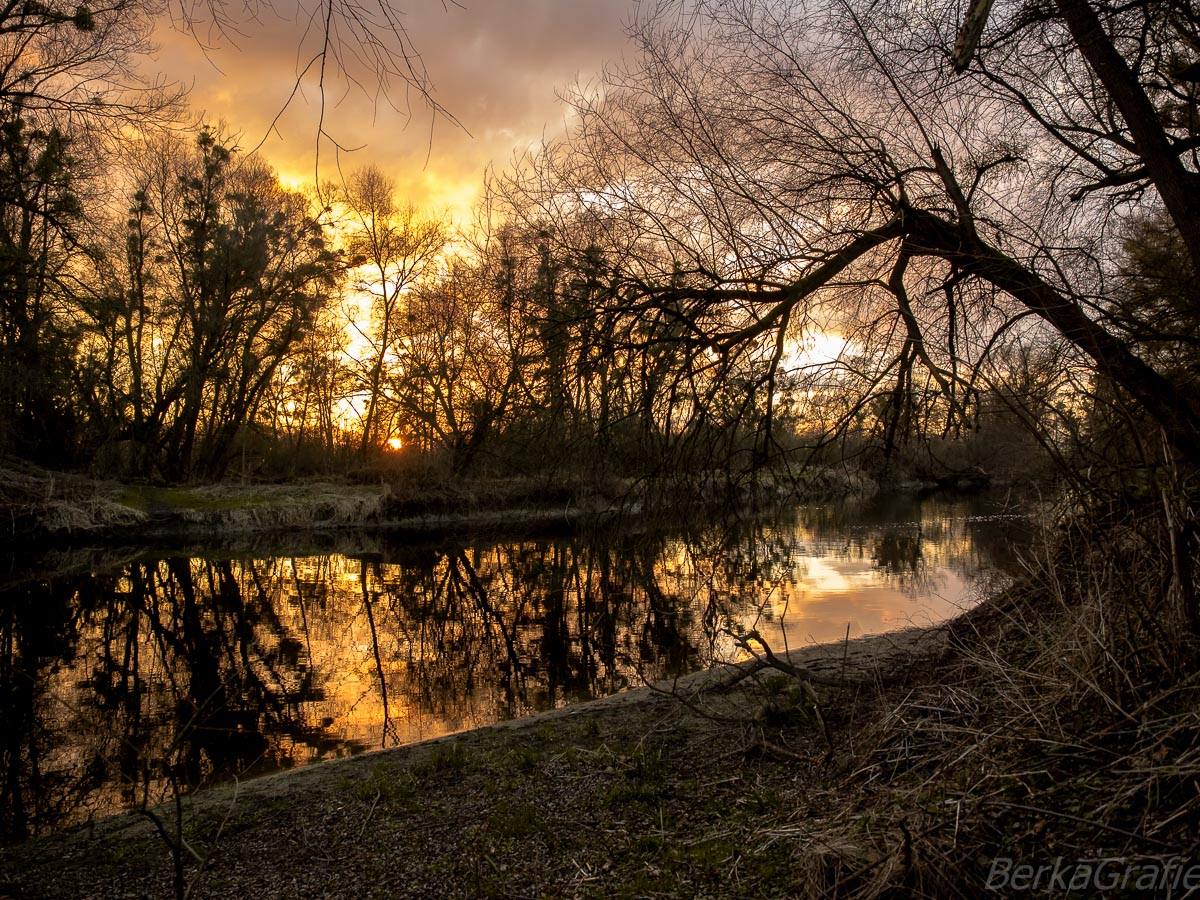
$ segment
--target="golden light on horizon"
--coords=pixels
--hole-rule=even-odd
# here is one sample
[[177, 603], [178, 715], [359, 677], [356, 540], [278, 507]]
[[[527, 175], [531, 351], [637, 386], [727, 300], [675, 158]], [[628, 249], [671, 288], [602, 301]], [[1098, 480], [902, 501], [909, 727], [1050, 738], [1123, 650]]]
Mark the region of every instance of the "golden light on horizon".
[[401, 438], [393, 436], [388, 439], [386, 443], [390, 450], [394, 451], [398, 451], [402, 449], [403, 443]]
[[834, 330], [813, 329], [798, 339], [789, 341], [784, 353], [784, 369], [822, 369], [831, 367], [841, 361], [844, 356], [855, 353], [857, 347], [853, 342]]

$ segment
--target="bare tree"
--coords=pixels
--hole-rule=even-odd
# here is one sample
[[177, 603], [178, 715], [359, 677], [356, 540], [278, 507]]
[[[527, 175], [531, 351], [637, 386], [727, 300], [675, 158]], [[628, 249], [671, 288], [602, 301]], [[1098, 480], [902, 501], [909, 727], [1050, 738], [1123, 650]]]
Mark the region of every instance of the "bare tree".
[[357, 321], [353, 324], [367, 345], [367, 352], [360, 356], [362, 388], [366, 395], [359, 451], [366, 453], [380, 442], [380, 409], [381, 393], [388, 367], [395, 364], [406, 295], [419, 279], [431, 272], [447, 242], [444, 226], [438, 222], [422, 218], [412, 206], [399, 207], [396, 203], [394, 182], [376, 167], [367, 167], [352, 174], [347, 180], [345, 196], [352, 222], [349, 244], [352, 263], [359, 266], [355, 286], [359, 294], [370, 299], [370, 325], [364, 329]]
[[849, 338], [839, 363], [843, 386], [861, 399], [846, 416], [877, 400], [895, 430], [917, 386], [937, 393], [939, 414], [950, 424], [963, 418], [996, 349], [1015, 335], [1065, 341], [1079, 360], [1136, 400], [1184, 455], [1200, 455], [1200, 420], [1186, 386], [1138, 354], [1119, 330], [1107, 326], [1102, 311], [1111, 304], [1124, 222], [1160, 200], [1186, 247], [1198, 206], [1185, 199], [1194, 181], [1194, 91], [1171, 74], [1192, 43], [1194, 15], [1187, 6], [1061, 4], [1051, 7], [996, 5], [970, 70], [958, 76], [951, 63], [960, 16], [956, 5], [859, 4], [848, 0], [784, 3], [713, 1], [687, 8], [668, 2], [653, 8], [633, 31], [640, 52], [630, 63], [608, 70], [602, 89], [572, 94], [578, 125], [564, 140], [553, 142], [499, 186], [512, 214], [546, 229], [564, 253], [582, 254], [575, 222], [603, 220], [607, 254], [621, 265], [604, 312], [655, 325], [644, 344], [671, 341], [692, 385], [721, 383], [738, 358], [765, 363], [764, 405], [774, 404], [776, 375], [786, 364], [788, 342], [831, 328]]
[[413, 293], [397, 334], [399, 359], [388, 383], [409, 433], [432, 449], [449, 452], [454, 471], [466, 470], [489, 438], [495, 435], [508, 420], [517, 400], [519, 378], [529, 374], [521, 369], [504, 316], [479, 267], [461, 259], [452, 259], [444, 276], [419, 285]]

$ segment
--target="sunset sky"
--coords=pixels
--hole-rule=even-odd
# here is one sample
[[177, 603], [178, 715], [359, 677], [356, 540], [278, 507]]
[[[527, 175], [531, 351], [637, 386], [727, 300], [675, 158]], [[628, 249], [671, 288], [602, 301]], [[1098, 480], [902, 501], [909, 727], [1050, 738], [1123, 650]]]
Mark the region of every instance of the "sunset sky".
[[[468, 218], [488, 163], [502, 165], [518, 150], [562, 128], [566, 112], [554, 92], [575, 79], [594, 77], [606, 60], [618, 57], [627, 43], [622, 26], [637, 9], [633, 0], [463, 0], [462, 5], [415, 0], [405, 6], [405, 25], [433, 83], [435, 99], [463, 125], [462, 129], [443, 119], [431, 123], [431, 113], [416, 98], [411, 119], [383, 103], [375, 107], [371, 100], [336, 76], [327, 81], [327, 128], [343, 146], [363, 148], [341, 158], [344, 171], [369, 163], [379, 164], [396, 178], [400, 196], [432, 211], [447, 210], [459, 222]], [[246, 23], [244, 36], [217, 40], [207, 53], [195, 39], [164, 26], [157, 39], [160, 49], [150, 64], [170, 79], [191, 86], [191, 106], [211, 121], [222, 121], [238, 135], [243, 149], [257, 145], [291, 92], [299, 69], [319, 48], [319, 34], [304, 35], [307, 13], [293, 0], [284, 0], [275, 13], [263, 11], [258, 22]], [[261, 151], [289, 183], [312, 182], [319, 105], [315, 67]], [[332, 146], [322, 147], [321, 178], [336, 178]]]

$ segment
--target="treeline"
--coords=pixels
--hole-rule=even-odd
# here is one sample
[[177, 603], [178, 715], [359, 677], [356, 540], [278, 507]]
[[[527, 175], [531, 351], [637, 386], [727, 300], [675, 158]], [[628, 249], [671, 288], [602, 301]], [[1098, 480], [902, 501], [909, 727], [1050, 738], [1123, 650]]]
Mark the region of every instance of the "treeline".
[[[823, 369], [825, 384], [775, 371], [769, 353], [725, 362], [679, 351], [688, 344], [686, 322], [664, 325], [662, 314], [632, 316], [620, 303], [628, 289], [610, 251], [593, 242], [578, 252], [557, 246], [546, 228], [506, 224], [453, 252], [448, 227], [400, 204], [386, 175], [368, 167], [316, 195], [287, 190], [264, 161], [240, 155], [212, 131], [129, 144], [130, 156], [89, 179], [80, 169], [79, 148], [64, 132], [31, 130], [18, 119], [10, 129], [4, 224], [2, 408], [5, 450], [54, 465], [85, 466], [96, 474], [169, 480], [219, 479], [235, 471], [274, 476], [376, 466], [387, 458], [418, 456], [458, 473], [482, 463], [509, 471], [558, 465], [574, 469], [602, 464], [630, 471], [687, 457], [699, 465], [723, 464], [741, 452], [750, 461], [848, 427], [862, 439], [878, 433], [890, 448], [933, 427], [933, 396], [914, 390], [876, 397], [843, 422], [845, 379]], [[960, 403], [974, 418], [941, 422], [940, 431], [980, 428], [985, 402], [980, 394]], [[95, 192], [100, 178], [115, 189]]]
[[98, 475], [177, 481], [243, 474], [272, 477], [425, 462], [451, 474], [482, 466], [504, 471], [609, 468], [630, 473], [664, 465], [705, 467], [762, 463], [790, 450], [839, 457], [849, 451], [875, 457], [909, 445], [923, 448], [908, 463], [966, 469], [972, 461], [957, 450], [934, 460], [930, 447], [993, 426], [1014, 438], [1010, 400], [1038, 390], [1050, 364], [1025, 354], [1010, 366], [1012, 388], [973, 389], [949, 400], [911, 377], [863, 398], [852, 393], [848, 359], [870, 360], [878, 349], [848, 344], [839, 357], [784, 366], [771, 345], [725, 356], [699, 340], [684, 311], [641, 306], [615, 251], [596, 240], [571, 248], [542, 221], [522, 223], [513, 215], [502, 226], [464, 237], [400, 202], [388, 177], [369, 167], [309, 195], [287, 190], [264, 161], [240, 155], [212, 130], [127, 144], [129, 154], [94, 173], [81, 171], [80, 147], [63, 131], [35, 131], [18, 119], [10, 128], [4, 223], [2, 419], [5, 451], [53, 465], [84, 467]]
[[[639, 54], [607, 73], [604, 100], [581, 91], [572, 130], [487, 183], [483, 221], [463, 235], [405, 205], [384, 173], [370, 167], [304, 193], [285, 188], [270, 167], [215, 129], [178, 130], [183, 98], [131, 75], [145, 51], [154, 10], [129, 4], [65, 14], [29, 4], [0, 13], [8, 64], [0, 96], [0, 452], [104, 475], [172, 481], [430, 466], [439, 471], [746, 471], [766, 464], [855, 461], [870, 468], [960, 472], [1075, 454], [1074, 469], [1129, 450], [1131, 422], [1150, 421], [1179, 450], [1195, 443], [1195, 282], [1179, 212], [1108, 189], [1112, 174], [1086, 172], [1055, 136], [1075, 132], [1079, 110], [1043, 116], [1012, 153], [995, 154], [998, 123], [1021, 112], [1025, 72], [1004, 75], [984, 115], [954, 106], [937, 71], [920, 106], [895, 79], [908, 58], [864, 24], [863, 48], [880, 91], [907, 102], [913, 122], [894, 132], [851, 75], [850, 57], [825, 56], [819, 31], [805, 37], [791, 25], [834, 14], [815, 6], [785, 23], [710, 11], [710, 28], [682, 32], [652, 15], [633, 31]], [[1010, 179], [1054, 186], [1055, 213]], [[791, 70], [762, 63], [791, 46]], [[1091, 235], [1083, 212], [1104, 225]]]

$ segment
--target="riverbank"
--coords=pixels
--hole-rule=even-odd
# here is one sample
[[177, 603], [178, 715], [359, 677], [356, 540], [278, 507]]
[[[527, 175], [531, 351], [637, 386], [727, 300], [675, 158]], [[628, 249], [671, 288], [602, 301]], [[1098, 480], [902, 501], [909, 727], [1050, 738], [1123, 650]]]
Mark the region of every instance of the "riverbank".
[[[408, 747], [366, 754], [199, 793], [184, 803], [184, 836], [203, 864], [189, 857], [185, 874], [192, 896], [493, 896], [699, 894], [775, 895], [805, 891], [819, 875], [795, 863], [804, 846], [797, 813], [817, 810], [830, 789], [826, 739], [815, 723], [778, 726], [806, 702], [781, 683], [780, 673], [728, 667]], [[172, 854], [147, 817], [128, 814], [0, 851], [0, 890], [15, 897], [169, 896], [172, 889]], [[921, 629], [800, 650], [786, 657], [822, 683], [845, 681], [847, 696], [874, 702], [946, 654], [948, 629]], [[826, 724], [842, 728], [852, 722], [840, 715]], [[172, 807], [157, 810], [170, 826]]]
[[[509, 723], [202, 792], [182, 804], [182, 886], [192, 897], [527, 896], [978, 896], [995, 859], [1168, 859], [1194, 851], [1200, 812], [1200, 686], [1191, 678], [1145, 693], [1137, 706], [1126, 707], [1108, 685], [1134, 675], [1093, 654], [1096, 606], [1088, 598], [1072, 603], [1031, 577], [944, 626], [809, 648], [753, 671], [722, 669]], [[0, 850], [0, 893], [20, 898], [162, 896], [172, 893], [175, 807], [157, 809], [166, 840], [144, 815], [126, 814]]]
[[603, 478], [480, 478], [464, 481], [366, 483], [312, 481], [256, 484], [228, 483], [169, 487], [120, 483], [12, 464], [0, 467], [0, 529], [12, 540], [28, 543], [50, 537], [58, 542], [118, 543], [133, 540], [260, 534], [276, 531], [334, 531], [354, 528], [431, 533], [467, 527], [547, 527], [639, 513], [653, 490], [656, 510], [685, 500], [696, 503], [778, 502], [873, 494], [879, 486], [861, 473], [819, 466], [786, 483], [768, 476], [734, 488], [691, 483], [687, 492], [635, 479]]

